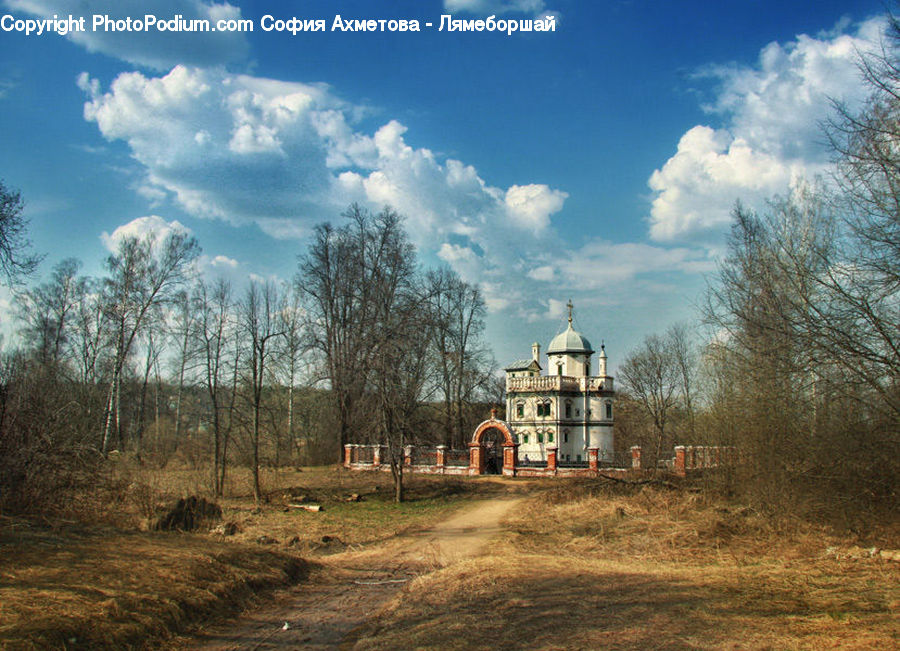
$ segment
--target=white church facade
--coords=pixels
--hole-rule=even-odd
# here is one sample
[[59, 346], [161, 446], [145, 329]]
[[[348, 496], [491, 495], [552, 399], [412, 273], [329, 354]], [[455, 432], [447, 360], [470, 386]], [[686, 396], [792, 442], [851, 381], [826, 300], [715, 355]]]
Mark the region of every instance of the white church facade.
[[588, 462], [588, 449], [597, 448], [600, 461], [614, 458], [613, 431], [613, 407], [614, 391], [613, 378], [607, 374], [607, 357], [603, 344], [597, 359], [596, 375], [592, 375], [594, 351], [589, 341], [572, 327], [572, 305], [569, 301], [568, 325], [565, 331], [553, 338], [546, 352], [546, 374], [542, 374], [540, 343], [532, 344], [532, 357], [514, 362], [506, 368], [506, 421], [518, 442], [517, 461], [525, 464], [529, 462], [544, 463], [548, 460], [548, 451], [555, 451], [557, 464]]

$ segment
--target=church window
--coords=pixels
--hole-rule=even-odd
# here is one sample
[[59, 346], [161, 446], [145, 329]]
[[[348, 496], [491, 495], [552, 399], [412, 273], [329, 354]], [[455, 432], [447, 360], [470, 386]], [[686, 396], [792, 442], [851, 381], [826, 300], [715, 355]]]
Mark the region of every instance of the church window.
[[543, 443], [543, 435], [542, 433], [538, 433], [537, 435], [538, 443]]
[[571, 414], [572, 406], [570, 402], [566, 402], [565, 407], [565, 415], [566, 419], [571, 418]]
[[527, 444], [528, 442], [529, 444], [529, 436], [528, 434], [524, 434], [523, 437], [523, 442]]
[[612, 404], [610, 403], [606, 403], [606, 418], [608, 419], [612, 419]]
[[558, 375], [561, 376], [563, 375], [563, 368], [562, 364], [558, 364], [557, 368], [558, 372]]
[[551, 432], [549, 432], [548, 435], [548, 441], [549, 443], [553, 443], [554, 441], [554, 434]]
[[585, 366], [585, 376], [590, 376], [590, 363], [586, 363]]
[[565, 431], [564, 434], [564, 442], [567, 443], [568, 443], [568, 431]]
[[522, 403], [517, 403], [516, 408], [516, 414], [518, 418], [523, 418], [524, 416], [524, 404]]

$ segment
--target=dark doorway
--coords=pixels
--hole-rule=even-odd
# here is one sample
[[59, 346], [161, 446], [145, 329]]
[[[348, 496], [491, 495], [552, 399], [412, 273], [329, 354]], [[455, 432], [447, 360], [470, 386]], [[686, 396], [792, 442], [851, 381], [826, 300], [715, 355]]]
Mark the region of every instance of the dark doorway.
[[481, 445], [483, 450], [484, 460], [484, 474], [501, 474], [503, 465], [503, 447], [505, 440], [503, 433], [499, 430], [495, 428], [485, 430], [481, 437]]

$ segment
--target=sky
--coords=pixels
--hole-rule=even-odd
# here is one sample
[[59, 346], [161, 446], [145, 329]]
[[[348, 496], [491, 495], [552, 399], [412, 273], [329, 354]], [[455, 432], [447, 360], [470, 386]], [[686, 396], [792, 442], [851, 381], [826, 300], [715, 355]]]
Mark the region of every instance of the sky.
[[[545, 346], [566, 324], [565, 303], [573, 300], [576, 326], [595, 346], [605, 342], [612, 369], [646, 336], [684, 319], [697, 323], [697, 306], [722, 254], [735, 200], [763, 210], [769, 197], [790, 192], [802, 180], [827, 175], [831, 156], [821, 129], [837, 100], [856, 107], [867, 95], [857, 69], [857, 53], [877, 47], [884, 27], [882, 0], [735, 0], [707, 1], [584, 0], [309, 0], [301, 2], [186, 0], [0, 0], [0, 179], [22, 192], [35, 250], [47, 255], [36, 280], [43, 280], [61, 258], [78, 257], [86, 274], [102, 274], [102, 262], [123, 235], [182, 228], [194, 234], [203, 248], [200, 272], [241, 283], [251, 276], [290, 281], [316, 223], [335, 221], [352, 201], [377, 211], [387, 204], [402, 214], [423, 266], [447, 265], [481, 288], [488, 308], [485, 337], [501, 366], [530, 355], [532, 340]], [[164, 22], [175, 17], [251, 21], [253, 32], [93, 31], [93, 15], [143, 20], [147, 13]], [[440, 31], [442, 14], [458, 20], [548, 21], [554, 31]], [[85, 32], [27, 34], [16, 30], [16, 20], [85, 17]], [[417, 20], [420, 31], [348, 31], [332, 28], [339, 13], [342, 20]], [[309, 32], [264, 31], [262, 26], [293, 18], [324, 20], [325, 30]], [[11, 324], [9, 292], [0, 294], [0, 322]]]

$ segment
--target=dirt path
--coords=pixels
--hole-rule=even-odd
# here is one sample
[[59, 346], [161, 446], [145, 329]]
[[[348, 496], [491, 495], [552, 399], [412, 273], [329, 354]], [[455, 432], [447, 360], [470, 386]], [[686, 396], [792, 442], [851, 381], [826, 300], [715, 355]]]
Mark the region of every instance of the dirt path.
[[327, 558], [299, 585], [275, 595], [271, 600], [273, 605], [245, 615], [224, 627], [205, 631], [181, 647], [212, 651], [295, 648], [312, 649], [332, 649], [351, 646], [355, 640], [354, 631], [359, 629], [411, 579], [458, 561], [478, 555], [491, 538], [503, 530], [500, 521], [523, 498], [506, 498], [481, 501], [428, 530], [404, 535], [388, 543], [363, 551], [342, 553]]

